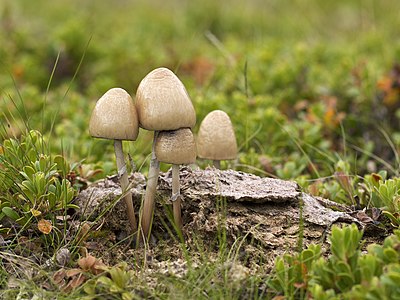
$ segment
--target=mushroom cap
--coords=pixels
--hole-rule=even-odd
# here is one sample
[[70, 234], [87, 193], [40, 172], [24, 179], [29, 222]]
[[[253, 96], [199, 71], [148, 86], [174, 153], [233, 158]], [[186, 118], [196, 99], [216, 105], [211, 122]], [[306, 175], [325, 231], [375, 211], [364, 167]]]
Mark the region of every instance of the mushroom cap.
[[176, 165], [183, 164], [190, 164], [196, 162], [196, 151], [195, 140], [191, 129], [187, 128], [183, 128], [178, 130], [168, 131], [160, 131], [157, 136], [155, 144], [155, 154], [158, 160], [165, 163], [176, 164]]
[[157, 68], [148, 74], [141, 82], [138, 87], [136, 95], [135, 104], [137, 109], [139, 120], [139, 126], [145, 129], [157, 131], [168, 130], [175, 130], [181, 128], [192, 128], [196, 122], [196, 116], [194, 108], [189, 96], [183, 84], [173, 72], [166, 68]]
[[135, 106], [131, 97], [124, 89], [118, 88], [112, 88], [105, 93], [97, 102], [90, 118], [89, 132], [92, 137], [121, 140], [136, 140], [138, 135], [139, 126], [138, 125], [138, 118]]
[[235, 159], [237, 155], [237, 146], [235, 134], [230, 118], [224, 111], [218, 110], [214, 110], [207, 115], [203, 120], [200, 126], [196, 142], [197, 146], [197, 155], [201, 158], [215, 160], [226, 160]]

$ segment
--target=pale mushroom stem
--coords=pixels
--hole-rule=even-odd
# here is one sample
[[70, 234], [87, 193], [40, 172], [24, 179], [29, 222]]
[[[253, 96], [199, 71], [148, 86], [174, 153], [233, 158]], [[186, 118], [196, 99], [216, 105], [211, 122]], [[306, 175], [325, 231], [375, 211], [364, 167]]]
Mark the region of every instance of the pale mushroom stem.
[[160, 171], [160, 166], [159, 162], [156, 157], [155, 152], [155, 142], [159, 131], [154, 131], [154, 136], [152, 148], [152, 154], [148, 176], [147, 184], [145, 194], [143, 206], [141, 222], [141, 226], [144, 238], [147, 239], [149, 238], [151, 223], [153, 216], [155, 201], [156, 188], [157, 186], [159, 173]]
[[216, 169], [220, 169], [220, 160], [213, 160], [213, 165]]
[[179, 180], [179, 165], [173, 164], [172, 167], [172, 194], [173, 210], [174, 220], [178, 230], [182, 229], [181, 208], [180, 185]]
[[130, 225], [133, 233], [137, 231], [137, 226], [134, 209], [131, 192], [127, 191], [129, 183], [127, 171], [123, 153], [122, 142], [121, 140], [114, 140], [114, 148], [115, 152], [118, 171], [118, 175], [121, 186], [122, 194], [125, 192], [124, 200], [126, 204], [127, 208], [127, 212]]

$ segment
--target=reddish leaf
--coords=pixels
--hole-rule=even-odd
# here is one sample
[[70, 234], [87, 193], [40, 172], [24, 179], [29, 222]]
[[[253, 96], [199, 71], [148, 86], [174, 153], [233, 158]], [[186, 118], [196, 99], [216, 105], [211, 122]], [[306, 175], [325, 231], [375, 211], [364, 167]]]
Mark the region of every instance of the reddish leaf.
[[319, 188], [321, 184], [321, 182], [319, 181], [315, 181], [317, 182], [312, 183], [308, 188], [309, 193], [313, 196], [318, 196], [320, 195]]
[[62, 269], [61, 269], [54, 273], [53, 278], [54, 282], [58, 285], [61, 285], [65, 283], [66, 271], [63, 267]]
[[73, 277], [83, 272], [81, 269], [74, 268], [74, 269], [67, 270], [65, 274], [66, 274], [66, 277]]
[[78, 260], [78, 264], [81, 269], [85, 271], [89, 271], [94, 265], [96, 262], [96, 258], [93, 256], [89, 254], [87, 256]]
[[350, 176], [349, 176], [343, 172], [335, 172], [334, 176], [344, 190], [351, 196], [353, 193], [353, 187]]
[[52, 230], [52, 226], [50, 221], [44, 219], [40, 219], [38, 223], [38, 227], [39, 231], [40, 231], [45, 234], [49, 234]]
[[373, 180], [377, 183], [379, 183], [380, 180], [382, 180], [382, 178], [379, 174], [373, 173], [371, 175]]
[[72, 278], [72, 280], [67, 284], [63, 290], [65, 291], [63, 292], [69, 292], [83, 284], [86, 280], [86, 277], [84, 276], [85, 275], [81, 273]]

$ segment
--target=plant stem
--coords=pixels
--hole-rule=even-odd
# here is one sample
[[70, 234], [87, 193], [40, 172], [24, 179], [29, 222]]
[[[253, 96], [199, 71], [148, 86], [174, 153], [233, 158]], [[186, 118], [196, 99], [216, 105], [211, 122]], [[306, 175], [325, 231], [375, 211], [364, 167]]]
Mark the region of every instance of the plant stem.
[[119, 179], [121, 185], [122, 195], [125, 191], [124, 199], [127, 207], [127, 212], [130, 225], [133, 233], [137, 231], [137, 226], [134, 209], [131, 192], [127, 190], [129, 185], [128, 176], [125, 163], [122, 145], [122, 140], [114, 140], [114, 146], [117, 164]]
[[213, 165], [216, 169], [220, 169], [220, 160], [213, 160]]
[[180, 194], [179, 169], [179, 165], [173, 164], [172, 167], [172, 190], [173, 206], [173, 210], [174, 220], [178, 230], [181, 230], [182, 226], [181, 211], [181, 199]]
[[156, 189], [158, 181], [158, 177], [160, 169], [159, 161], [157, 159], [155, 155], [155, 142], [159, 131], [155, 131], [154, 136], [152, 148], [152, 154], [148, 176], [143, 206], [141, 222], [141, 230], [142, 228], [144, 238], [147, 240], [149, 239], [151, 226], [154, 210]]

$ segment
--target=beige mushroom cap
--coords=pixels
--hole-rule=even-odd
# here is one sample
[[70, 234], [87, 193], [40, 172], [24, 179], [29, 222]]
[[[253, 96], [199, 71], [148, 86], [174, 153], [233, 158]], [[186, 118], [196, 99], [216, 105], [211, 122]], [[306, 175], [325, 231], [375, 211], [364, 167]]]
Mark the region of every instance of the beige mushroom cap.
[[201, 158], [215, 160], [228, 160], [235, 159], [237, 155], [237, 145], [234, 130], [229, 116], [224, 112], [220, 110], [214, 110], [205, 117], [200, 126], [196, 142], [197, 146], [197, 155]]
[[140, 127], [149, 130], [159, 131], [164, 130], [175, 130], [181, 128], [192, 128], [196, 122], [196, 116], [194, 108], [189, 96], [183, 84], [173, 72], [166, 68], [157, 68], [148, 74], [141, 82], [137, 90], [135, 102], [138, 114]]
[[183, 128], [178, 130], [170, 131], [160, 131], [158, 134], [155, 145], [155, 154], [158, 160], [165, 163], [176, 164], [176, 165], [183, 164], [190, 164], [196, 162], [196, 149], [194, 137], [192, 131], [188, 128]]
[[89, 132], [92, 137], [96, 137], [108, 139], [125, 140], [135, 140], [137, 139], [139, 127], [137, 114], [135, 106], [131, 97], [124, 89], [118, 88], [112, 88], [105, 93], [97, 102], [90, 118]]

